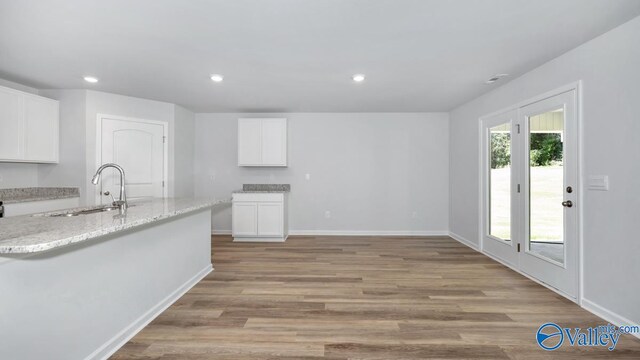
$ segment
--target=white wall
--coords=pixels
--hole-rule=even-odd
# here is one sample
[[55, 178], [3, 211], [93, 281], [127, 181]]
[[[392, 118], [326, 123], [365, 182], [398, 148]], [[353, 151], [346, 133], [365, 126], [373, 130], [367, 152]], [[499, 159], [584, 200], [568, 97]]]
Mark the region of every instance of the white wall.
[[195, 121], [195, 114], [187, 109], [177, 105], [175, 106], [173, 139], [174, 149], [174, 163], [175, 165], [173, 170], [174, 178], [170, 183], [174, 184], [174, 197], [194, 197], [194, 161], [195, 155], [194, 151]]
[[85, 137], [86, 129], [86, 90], [42, 90], [41, 95], [49, 97], [59, 101], [60, 117], [60, 148], [58, 164], [39, 164], [38, 169], [38, 186], [49, 186], [56, 187], [60, 186], [79, 187], [81, 203], [86, 203], [86, 188], [85, 184], [86, 168], [85, 155], [86, 141]]
[[38, 165], [34, 164], [12, 163], [0, 163], [0, 188], [34, 187], [38, 186]]
[[[241, 189], [243, 183], [290, 183], [292, 188], [290, 196], [290, 228], [292, 232], [301, 231], [332, 233], [349, 232], [423, 234], [446, 233], [448, 224], [448, 115], [444, 113], [304, 113], [278, 114], [227, 114], [196, 114], [196, 196], [213, 196], [217, 198], [228, 198], [233, 190]], [[289, 118], [289, 166], [285, 168], [241, 168], [237, 166], [237, 118], [250, 116], [283, 117]], [[215, 231], [231, 231], [230, 207], [214, 210], [213, 225]], [[331, 218], [325, 218], [325, 211], [331, 211]], [[306, 173], [310, 174], [310, 180], [305, 180]]]
[[585, 191], [583, 232], [584, 242], [584, 289], [585, 306], [600, 307], [636, 323], [640, 323], [640, 287], [636, 281], [640, 271], [638, 231], [637, 224], [640, 212], [640, 140], [640, 66], [640, 17], [629, 22], [573, 50], [503, 86], [452, 111], [450, 115], [450, 152], [451, 156], [450, 231], [475, 244], [479, 242], [478, 185], [478, 118], [482, 116], [577, 80], [583, 80], [583, 144], [584, 166], [580, 172], [583, 178], [589, 175], [609, 175], [611, 188], [609, 192]]

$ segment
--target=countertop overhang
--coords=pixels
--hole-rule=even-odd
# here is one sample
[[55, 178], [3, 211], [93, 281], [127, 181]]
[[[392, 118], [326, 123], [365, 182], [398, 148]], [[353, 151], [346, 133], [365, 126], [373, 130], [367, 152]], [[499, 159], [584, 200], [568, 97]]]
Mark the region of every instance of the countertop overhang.
[[[124, 215], [116, 211], [106, 212], [68, 217], [52, 217], [45, 214], [26, 215], [0, 219], [0, 254], [25, 254], [42, 252], [92, 239], [141, 226], [173, 217], [213, 207], [215, 205], [229, 201], [223, 200], [184, 198], [163, 198], [158, 199], [135, 201], [130, 201], [131, 206]], [[68, 209], [55, 212], [60, 213], [70, 212], [79, 209]]]

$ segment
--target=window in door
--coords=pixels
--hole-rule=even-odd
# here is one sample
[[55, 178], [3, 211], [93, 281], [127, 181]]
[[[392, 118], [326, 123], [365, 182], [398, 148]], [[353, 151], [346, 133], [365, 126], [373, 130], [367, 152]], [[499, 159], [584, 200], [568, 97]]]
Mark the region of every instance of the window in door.
[[489, 182], [490, 186], [489, 193], [490, 211], [489, 218], [489, 235], [505, 241], [511, 241], [511, 123], [505, 123], [500, 125], [490, 128], [489, 135], [490, 139], [489, 144], [490, 163]]
[[529, 205], [529, 250], [536, 254], [560, 263], [564, 263], [564, 208], [560, 205], [563, 201], [564, 191], [563, 141], [564, 137], [564, 108], [559, 108], [536, 115], [528, 117], [529, 141]]

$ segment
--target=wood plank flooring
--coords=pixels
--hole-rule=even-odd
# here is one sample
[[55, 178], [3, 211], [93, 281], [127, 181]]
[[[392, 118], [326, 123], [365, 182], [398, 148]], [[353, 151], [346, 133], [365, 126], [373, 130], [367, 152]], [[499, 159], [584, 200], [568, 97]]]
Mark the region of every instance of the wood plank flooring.
[[613, 353], [601, 348], [581, 348], [565, 345], [553, 352], [545, 352], [535, 343], [535, 332], [544, 322], [555, 322], [565, 327], [584, 327], [602, 325], [607, 323], [560, 296], [511, 270], [449, 238], [351, 237], [290, 237], [285, 244], [233, 243], [230, 237], [216, 235], [213, 239], [213, 262], [215, 270], [113, 355], [112, 359], [377, 359], [460, 359], [625, 358], [640, 359], [640, 341], [628, 335], [622, 337]]

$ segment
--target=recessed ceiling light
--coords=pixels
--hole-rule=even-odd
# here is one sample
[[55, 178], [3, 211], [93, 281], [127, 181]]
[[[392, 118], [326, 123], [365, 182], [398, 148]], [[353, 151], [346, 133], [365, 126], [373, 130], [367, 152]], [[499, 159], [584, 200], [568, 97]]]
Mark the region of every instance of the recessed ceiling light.
[[363, 74], [356, 74], [352, 76], [353, 81], [358, 82], [363, 82], [365, 79], [365, 75]]
[[85, 76], [84, 79], [87, 82], [92, 83], [96, 83], [100, 80], [98, 78], [91, 76]]
[[491, 84], [495, 82], [504, 77], [509, 76], [509, 74], [497, 74], [493, 76], [484, 82], [486, 83], [484, 84]]
[[217, 82], [222, 82], [224, 78], [222, 75], [218, 74], [212, 74], [210, 77], [212, 81]]

